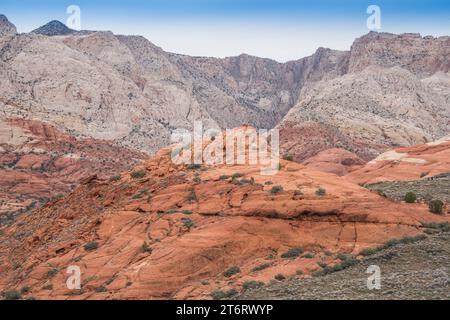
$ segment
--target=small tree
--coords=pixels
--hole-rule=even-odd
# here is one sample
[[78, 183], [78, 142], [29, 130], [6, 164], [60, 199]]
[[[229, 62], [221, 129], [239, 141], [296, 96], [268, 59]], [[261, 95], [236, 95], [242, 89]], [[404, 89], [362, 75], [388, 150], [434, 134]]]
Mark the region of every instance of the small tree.
[[431, 200], [428, 205], [429, 205], [429, 211], [435, 214], [442, 214], [443, 212], [443, 205], [444, 205], [442, 201], [440, 200], [434, 199], [436, 200]]
[[417, 198], [416, 194], [413, 192], [407, 192], [404, 197], [405, 202], [408, 203], [415, 203]]

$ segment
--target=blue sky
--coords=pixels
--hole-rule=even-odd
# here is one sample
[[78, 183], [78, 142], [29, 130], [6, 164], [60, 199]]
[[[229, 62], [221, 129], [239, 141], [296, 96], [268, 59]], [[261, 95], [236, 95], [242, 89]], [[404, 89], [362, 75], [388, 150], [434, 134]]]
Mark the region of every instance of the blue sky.
[[54, 19], [67, 22], [66, 8], [73, 3], [81, 8], [82, 29], [97, 30], [109, 30], [119, 34], [138, 34], [144, 36], [157, 45], [168, 51], [198, 56], [210, 56], [223, 57], [246, 53], [282, 61], [297, 59], [312, 54], [319, 47], [348, 50], [354, 39], [368, 32], [366, 21], [369, 15], [365, 12], [368, 6], [374, 4], [381, 8], [381, 31], [398, 33], [405, 32], [418, 32], [424, 35], [450, 35], [450, 0], [383, 0], [379, 1], [345, 0], [302, 1], [284, 0], [131, 0], [124, 1], [112, 0], [106, 1], [66, 0], [1, 0], [0, 12], [6, 15], [18, 28], [19, 32], [27, 32]]

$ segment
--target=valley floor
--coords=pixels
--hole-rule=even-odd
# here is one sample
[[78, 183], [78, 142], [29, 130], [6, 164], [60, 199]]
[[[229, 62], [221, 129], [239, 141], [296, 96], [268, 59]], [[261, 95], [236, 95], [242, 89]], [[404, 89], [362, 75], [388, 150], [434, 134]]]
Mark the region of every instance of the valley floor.
[[[427, 239], [418, 242], [398, 245], [389, 249], [384, 250], [365, 258], [358, 264], [342, 271], [322, 276], [305, 279], [293, 279], [272, 283], [262, 288], [247, 291], [240, 295], [237, 299], [275, 299], [290, 300], [305, 299], [309, 300], [322, 299], [450, 299], [450, 232], [429, 235]], [[378, 265], [381, 270], [381, 290], [368, 290], [366, 283], [370, 274], [365, 274], [369, 265]]]

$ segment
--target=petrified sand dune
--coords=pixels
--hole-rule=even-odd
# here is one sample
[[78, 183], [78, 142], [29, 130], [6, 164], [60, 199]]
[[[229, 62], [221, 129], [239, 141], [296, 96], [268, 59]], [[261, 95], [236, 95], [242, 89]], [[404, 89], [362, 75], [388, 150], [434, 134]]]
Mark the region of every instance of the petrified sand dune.
[[369, 162], [363, 167], [350, 173], [345, 178], [356, 183], [373, 183], [385, 181], [400, 181], [424, 179], [443, 173], [450, 173], [450, 137], [445, 137], [437, 141], [415, 146], [398, 148], [382, 154], [375, 159]]
[[[159, 298], [208, 298], [211, 291], [217, 289], [240, 288], [245, 281], [252, 280], [268, 281], [276, 274], [293, 275], [299, 269], [307, 276], [316, 269], [319, 259], [331, 264], [336, 260], [326, 252], [342, 252], [358, 254], [361, 249], [383, 243], [387, 240], [422, 233], [422, 221], [444, 221], [449, 219], [429, 213], [424, 205], [395, 203], [335, 175], [312, 170], [299, 163], [282, 161], [280, 171], [274, 176], [262, 175], [258, 165], [231, 165], [193, 166], [177, 165], [171, 162], [171, 147], [161, 150], [157, 155], [114, 181], [102, 180], [92, 177], [65, 198], [49, 204], [30, 215], [22, 217], [12, 226], [2, 230], [0, 245], [0, 289], [16, 289], [26, 285], [30, 287], [30, 295], [39, 298], [62, 299], [132, 298], [136, 299]], [[66, 288], [66, 268], [71, 265], [80, 266], [82, 273], [82, 289], [78, 292]], [[310, 259], [299, 257], [291, 259], [281, 257], [287, 249], [301, 247], [315, 256]], [[238, 272], [225, 277], [223, 273], [232, 266], [239, 267]], [[266, 264], [259, 272], [253, 268]]]
[[94, 174], [104, 178], [109, 177], [117, 171], [125, 170], [147, 157], [144, 153], [117, 146], [113, 146], [110, 142], [92, 139], [77, 139], [70, 135], [59, 131], [47, 124], [37, 121], [18, 119], [8, 119], [4, 121], [0, 120], [0, 222], [13, 214], [40, 206], [40, 204], [55, 196], [64, 194], [74, 189], [81, 179]]

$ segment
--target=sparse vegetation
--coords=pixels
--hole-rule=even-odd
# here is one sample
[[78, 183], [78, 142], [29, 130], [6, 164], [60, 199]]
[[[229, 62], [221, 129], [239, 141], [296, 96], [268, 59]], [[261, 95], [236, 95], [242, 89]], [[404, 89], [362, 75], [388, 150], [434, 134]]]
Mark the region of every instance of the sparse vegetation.
[[130, 174], [133, 179], [140, 179], [146, 176], [146, 170], [135, 170], [137, 171], [132, 171], [131, 174]]
[[30, 292], [31, 288], [29, 286], [25, 286], [21, 288], [20, 292], [23, 296], [24, 295]]
[[289, 161], [293, 161], [293, 155], [289, 154], [285, 154], [284, 156], [283, 154], [283, 159]]
[[188, 166], [187, 164], [187, 169], [190, 170], [196, 170], [201, 169], [202, 165], [201, 167], [201, 164], [189, 164]]
[[405, 195], [404, 199], [406, 203], [415, 203], [417, 199], [417, 197], [415, 193], [413, 192], [407, 192]]
[[273, 194], [275, 194], [279, 193], [283, 191], [283, 187], [278, 185], [277, 186], [273, 186], [271, 190], [272, 195]]
[[183, 225], [188, 228], [190, 229], [191, 228], [195, 225], [195, 223], [192, 219], [188, 218], [182, 218]]
[[253, 268], [252, 271], [260, 271], [265, 269], [271, 266], [272, 265], [268, 263], [264, 263], [264, 264], [259, 265]]
[[288, 258], [290, 259], [295, 258], [299, 256], [304, 252], [303, 248], [297, 247], [296, 248], [292, 248], [287, 251], [280, 256], [283, 258]]
[[243, 283], [243, 289], [245, 290], [256, 289], [264, 286], [264, 282], [260, 281], [256, 281], [252, 280], [251, 281], [247, 281]]
[[16, 290], [9, 290], [5, 292], [4, 295], [5, 300], [20, 300], [22, 297], [20, 293]]
[[50, 270], [47, 273], [47, 277], [49, 277], [50, 278], [55, 276], [59, 271], [57, 268], [54, 268]]
[[121, 176], [119, 175], [115, 175], [110, 178], [110, 182], [116, 182], [121, 180]]
[[194, 176], [193, 183], [196, 184], [200, 184], [202, 181], [200, 177], [196, 176], [195, 178]]
[[197, 201], [197, 197], [195, 191], [196, 190], [191, 190], [191, 191], [188, 196], [187, 199], [188, 202], [193, 202]]
[[317, 189], [315, 193], [317, 196], [325, 196], [326, 194], [326, 190], [323, 188], [321, 187]]
[[383, 250], [390, 248], [399, 244], [403, 244], [412, 243], [422, 240], [426, 238], [426, 235], [420, 234], [422, 235], [412, 236], [407, 236], [400, 239], [393, 239], [388, 241], [384, 244], [380, 246], [376, 247], [368, 248], [364, 249], [359, 253], [364, 256], [369, 256], [377, 253]]
[[193, 211], [191, 210], [182, 210], [181, 213], [188, 215], [193, 213]]
[[443, 214], [443, 207], [444, 205], [442, 201], [440, 200], [434, 199], [436, 200], [431, 200], [428, 205], [429, 207], [429, 211], [434, 214], [439, 214], [439, 215]]
[[93, 241], [91, 242], [90, 242], [84, 245], [85, 252], [86, 251], [91, 251], [96, 250], [99, 246], [97, 242]]
[[54, 285], [51, 284], [47, 285], [41, 288], [44, 290], [48, 290], [49, 291], [53, 290], [53, 286]]
[[216, 290], [210, 293], [211, 297], [215, 300], [225, 299], [226, 298], [230, 298], [233, 296], [237, 295], [238, 293], [236, 289], [229, 289], [231, 290], [224, 291], [220, 290]]
[[282, 274], [280, 273], [276, 275], [275, 274], [274, 278], [279, 281], [282, 281], [286, 279], [286, 277]]
[[95, 290], [95, 292], [99, 293], [106, 292], [107, 290], [107, 288], [103, 286], [99, 286], [101, 287], [96, 287]]
[[307, 253], [302, 256], [304, 258], [310, 259], [314, 258], [314, 254], [312, 253]]
[[232, 175], [232, 179], [236, 179], [244, 176], [243, 175], [242, 173], [235, 173]]
[[233, 266], [226, 270], [223, 274], [223, 276], [228, 278], [236, 274], [241, 272], [240, 268], [236, 266]]
[[150, 247], [146, 241], [145, 240], [141, 247], [141, 252], [144, 253], [150, 253], [152, 252], [152, 248]]
[[230, 176], [228, 175], [221, 175], [219, 178], [219, 180], [226, 180], [230, 178]]

